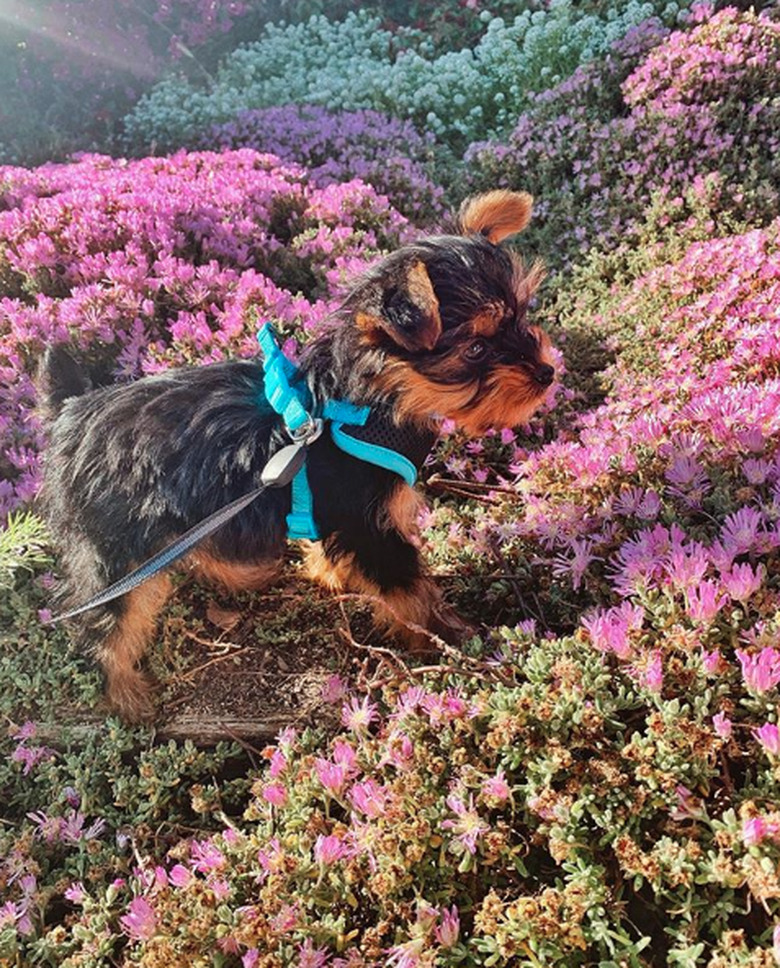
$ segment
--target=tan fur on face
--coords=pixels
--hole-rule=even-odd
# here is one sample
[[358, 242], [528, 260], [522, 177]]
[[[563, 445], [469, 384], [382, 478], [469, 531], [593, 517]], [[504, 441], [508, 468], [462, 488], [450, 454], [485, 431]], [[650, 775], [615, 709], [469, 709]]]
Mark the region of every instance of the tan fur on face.
[[471, 436], [478, 436], [490, 430], [516, 426], [526, 423], [543, 401], [546, 391], [542, 392], [529, 375], [515, 367], [501, 366], [495, 368], [490, 377], [487, 392], [483, 391], [477, 404], [447, 414], [459, 427]]
[[481, 336], [486, 338], [490, 338], [496, 335], [500, 327], [506, 311], [506, 307], [502, 304], [496, 304], [487, 307], [481, 312], [472, 318], [469, 324], [471, 331], [474, 336]]
[[395, 415], [399, 422], [407, 421], [425, 427], [429, 426], [433, 416], [439, 414], [450, 417], [452, 413], [466, 409], [478, 392], [478, 387], [470, 383], [449, 385], [433, 383], [414, 370], [402, 364], [392, 364], [379, 376], [378, 383], [385, 392], [396, 394]]
[[459, 215], [459, 223], [462, 234], [483, 234], [492, 244], [498, 244], [504, 239], [523, 230], [530, 221], [532, 211], [533, 199], [529, 193], [496, 190], [466, 200], [461, 207]]
[[[542, 388], [533, 380], [530, 370], [520, 366], [497, 366], [490, 375], [487, 390], [473, 382], [457, 384], [440, 384], [427, 379], [416, 371], [400, 364], [389, 366], [381, 376], [380, 383], [387, 392], [396, 394], [395, 415], [399, 422], [408, 421], [424, 426], [429, 424], [433, 415], [438, 414], [453, 420], [459, 428], [471, 435], [480, 435], [491, 429], [516, 426], [526, 423], [543, 402], [548, 388]], [[537, 327], [528, 327], [539, 343], [539, 362], [552, 365], [551, 344], [545, 332]]]

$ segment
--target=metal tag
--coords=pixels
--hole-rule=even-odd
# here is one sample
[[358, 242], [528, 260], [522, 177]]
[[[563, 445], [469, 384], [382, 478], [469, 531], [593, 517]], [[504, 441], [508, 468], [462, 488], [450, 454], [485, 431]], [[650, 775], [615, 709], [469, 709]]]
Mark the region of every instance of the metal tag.
[[307, 447], [301, 443], [293, 443], [282, 448], [270, 458], [263, 469], [261, 476], [262, 484], [268, 487], [282, 487], [290, 484], [293, 479], [302, 468], [305, 462]]

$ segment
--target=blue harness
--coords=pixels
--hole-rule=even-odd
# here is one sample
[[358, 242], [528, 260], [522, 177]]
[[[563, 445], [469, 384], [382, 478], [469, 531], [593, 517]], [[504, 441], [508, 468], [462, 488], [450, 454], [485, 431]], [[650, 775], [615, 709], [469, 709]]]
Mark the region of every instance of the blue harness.
[[[290, 437], [295, 441], [304, 438], [312, 442], [322, 430], [325, 421], [332, 440], [338, 448], [353, 457], [396, 473], [410, 486], [417, 480], [418, 470], [437, 436], [432, 432], [413, 431], [411, 446], [416, 461], [392, 446], [399, 434], [378, 421], [372, 432], [366, 427], [373, 412], [369, 406], [358, 406], [346, 400], [329, 400], [324, 404], [321, 414], [313, 415], [311, 395], [297, 367], [282, 353], [270, 323], [264, 323], [258, 332], [258, 341], [263, 354], [263, 398], [281, 418]], [[288, 538], [318, 540], [321, 536], [313, 515], [313, 500], [305, 461], [291, 483], [291, 511], [287, 516]]]

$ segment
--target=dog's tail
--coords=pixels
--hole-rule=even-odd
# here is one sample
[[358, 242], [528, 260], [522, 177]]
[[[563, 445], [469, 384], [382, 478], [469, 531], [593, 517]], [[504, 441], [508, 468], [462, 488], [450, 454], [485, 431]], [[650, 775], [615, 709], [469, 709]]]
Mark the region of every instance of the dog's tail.
[[39, 409], [45, 420], [53, 419], [59, 412], [66, 399], [83, 394], [92, 388], [92, 384], [86, 372], [60, 344], [47, 348], [40, 362], [36, 382], [38, 391]]

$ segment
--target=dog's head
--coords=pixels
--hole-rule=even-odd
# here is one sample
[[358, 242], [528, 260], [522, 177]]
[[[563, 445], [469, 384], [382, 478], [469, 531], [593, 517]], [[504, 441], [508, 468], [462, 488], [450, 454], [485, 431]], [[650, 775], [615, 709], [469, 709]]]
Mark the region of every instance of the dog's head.
[[532, 197], [524, 193], [496, 191], [467, 200], [459, 212], [457, 234], [425, 238], [394, 252], [363, 278], [346, 303], [365, 352], [381, 352], [383, 362], [376, 376], [377, 389], [392, 399], [398, 418], [426, 423], [435, 415], [449, 419], [466, 432], [477, 436], [489, 429], [523, 424], [543, 401], [555, 376], [548, 337], [527, 319], [528, 304], [544, 273], [538, 263], [527, 269], [516, 254], [500, 245], [506, 238], [523, 230], [531, 217]]

